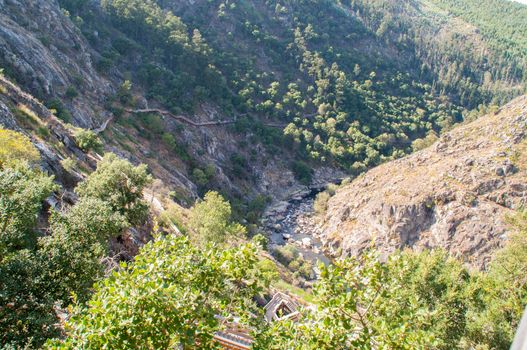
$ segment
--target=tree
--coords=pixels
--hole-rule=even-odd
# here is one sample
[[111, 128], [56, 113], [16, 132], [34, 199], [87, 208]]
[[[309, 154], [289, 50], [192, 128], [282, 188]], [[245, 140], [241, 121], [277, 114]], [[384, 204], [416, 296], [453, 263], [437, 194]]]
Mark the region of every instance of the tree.
[[471, 309], [470, 321], [468, 328], [467, 347], [475, 348], [479, 343], [488, 344], [488, 348], [499, 349], [505, 349], [510, 347], [527, 303], [527, 212], [522, 211], [509, 219], [513, 230], [505, 247], [498, 251], [490, 264], [488, 274], [480, 274], [473, 288], [479, 291], [479, 298]]
[[46, 339], [58, 335], [58, 330], [54, 325], [57, 321], [54, 309], [54, 299], [47, 289], [41, 278], [43, 268], [42, 261], [36, 257], [32, 250], [22, 249], [7, 256], [3, 255], [0, 264], [0, 348], [7, 349], [39, 348]]
[[[80, 190], [81, 198], [74, 206], [63, 212], [53, 212], [49, 220], [47, 235], [36, 227], [37, 220], [41, 214], [43, 201], [57, 188], [51, 177], [30, 166], [29, 161], [36, 162], [39, 154], [25, 137], [15, 133], [1, 133], [8, 136], [6, 144], [14, 147], [2, 149], [2, 162], [0, 172], [0, 348], [40, 347], [47, 338], [56, 336], [58, 332], [56, 306], [66, 306], [71, 300], [71, 294], [76, 293], [80, 302], [86, 300], [91, 293], [93, 283], [103, 275], [102, 259], [107, 253], [109, 239], [120, 234], [128, 224], [127, 216], [129, 207], [123, 208], [118, 205], [136, 205], [141, 199], [141, 189], [149, 178], [144, 167], [134, 167], [126, 161], [118, 161], [115, 157], [107, 156], [102, 162], [103, 166], [86, 180], [90, 182]], [[139, 196], [134, 196], [135, 189], [139, 189]]]
[[307, 186], [311, 183], [313, 171], [309, 166], [309, 165], [302, 161], [295, 161], [292, 163], [292, 167], [293, 173], [296, 179], [301, 183]]
[[142, 164], [138, 166], [134, 166], [126, 160], [118, 158], [115, 154], [107, 153], [99, 163], [96, 170], [85, 181], [78, 185], [75, 191], [79, 196], [97, 198], [107, 202], [113, 210], [122, 213], [132, 225], [141, 223], [146, 217], [148, 208], [143, 198], [143, 189], [152, 181], [152, 177], [148, 174], [146, 165]]
[[395, 253], [385, 264], [380, 261], [374, 252], [370, 251], [357, 258], [349, 258], [338, 261], [332, 266], [320, 266], [321, 271], [320, 280], [314, 287], [315, 305], [311, 308], [302, 311], [304, 316], [298, 324], [287, 320], [277, 322], [258, 335], [254, 349], [369, 349], [373, 348], [400, 349], [411, 349], [422, 348], [445, 349], [459, 348], [465, 338], [468, 310], [474, 298], [469, 274], [460, 263], [442, 252], [431, 252], [417, 253], [411, 252]]
[[[43, 200], [49, 196], [56, 188], [53, 182], [53, 177], [44, 174], [37, 170], [32, 169], [26, 164], [23, 163], [19, 164], [13, 164], [15, 168], [0, 168], [0, 253], [11, 252], [22, 249], [35, 247], [37, 234], [34, 229], [38, 215], [42, 207]], [[5, 158], [11, 160], [8, 162], [14, 161], [14, 156], [10, 155]], [[16, 148], [15, 153], [19, 151]]]
[[173, 348], [192, 349], [210, 349], [218, 347], [213, 342], [214, 333], [222, 327], [219, 315], [230, 319], [234, 315], [241, 317], [241, 322], [251, 322], [251, 313], [258, 314], [253, 298], [261, 292], [265, 280], [256, 267], [258, 260], [256, 247], [251, 243], [228, 249], [197, 249], [186, 238], [170, 236], [160, 237], [144, 246], [134, 262], [123, 266], [108, 278], [97, 284], [95, 293], [87, 306], [77, 305], [71, 318], [66, 323], [66, 339], [50, 342], [47, 347], [55, 349], [101, 349], [110, 344], [113, 349], [169, 349]]
[[189, 228], [193, 232], [192, 236], [194, 241], [201, 243], [223, 243], [235, 236], [239, 236], [245, 234], [245, 228], [239, 224], [231, 222], [231, 205], [219, 193], [212, 191], [206, 193], [203, 200], [195, 204], [190, 213]]
[[53, 291], [54, 299], [60, 300], [65, 304], [70, 303], [71, 293], [75, 293], [83, 302], [90, 294], [92, 286], [97, 279], [103, 276], [104, 267], [101, 261], [108, 253], [108, 247], [109, 239], [118, 236], [127, 225], [125, 217], [118, 212], [113, 211], [109, 204], [99, 199], [93, 198], [81, 198], [74, 206], [63, 215], [56, 213], [52, 216], [50, 226], [51, 235], [44, 237], [40, 239], [40, 248], [38, 253], [45, 266], [46, 275], [44, 279], [51, 282], [47, 287], [48, 291]]
[[33, 169], [28, 165], [28, 161], [36, 162], [39, 154], [26, 137], [14, 132], [6, 132], [0, 129], [0, 135], [6, 143], [0, 142], [0, 153], [3, 161], [0, 167], [0, 347], [21, 348], [25, 346], [39, 346], [46, 338], [56, 334], [56, 329], [52, 325], [56, 321], [53, 311], [53, 300], [48, 290], [44, 289], [41, 281], [42, 263], [34, 254], [38, 233], [35, 228], [37, 218], [42, 208], [42, 203], [56, 188], [53, 182], [53, 178]]

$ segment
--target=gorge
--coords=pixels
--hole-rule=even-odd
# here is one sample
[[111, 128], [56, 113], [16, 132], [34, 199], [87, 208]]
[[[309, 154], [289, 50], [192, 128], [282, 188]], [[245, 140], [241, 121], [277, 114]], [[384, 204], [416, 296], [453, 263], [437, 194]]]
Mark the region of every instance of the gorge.
[[0, 0], [0, 349], [214, 349], [239, 345], [257, 350], [404, 349], [458, 350], [509, 349], [527, 300], [527, 5], [501, 0]]

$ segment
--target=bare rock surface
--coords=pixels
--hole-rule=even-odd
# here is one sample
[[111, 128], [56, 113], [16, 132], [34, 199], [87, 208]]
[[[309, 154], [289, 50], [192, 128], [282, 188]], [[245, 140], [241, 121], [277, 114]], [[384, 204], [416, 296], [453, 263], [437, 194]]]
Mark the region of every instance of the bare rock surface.
[[459, 127], [441, 137], [439, 141], [430, 147], [406, 157], [379, 166], [367, 172], [339, 190], [329, 201], [321, 237], [326, 250], [334, 256], [355, 255], [371, 245], [372, 240], [384, 256], [397, 249], [411, 247], [415, 249], [434, 248], [443, 248], [476, 267], [483, 268], [493, 251], [500, 246], [507, 236], [506, 218], [525, 203], [527, 198], [527, 141], [525, 137], [527, 130], [527, 96], [523, 96], [504, 106], [500, 111]]
[[[62, 11], [55, 0], [24, 1], [14, 0], [1, 0], [0, 5], [0, 65], [16, 78], [18, 84], [41, 99], [62, 98], [68, 108], [72, 112], [74, 124], [87, 128], [97, 127], [101, 122], [102, 106], [106, 97], [113, 91], [109, 82], [98, 74], [93, 66], [92, 52], [80, 31]], [[79, 94], [75, 99], [64, 98], [68, 89], [76, 89]]]

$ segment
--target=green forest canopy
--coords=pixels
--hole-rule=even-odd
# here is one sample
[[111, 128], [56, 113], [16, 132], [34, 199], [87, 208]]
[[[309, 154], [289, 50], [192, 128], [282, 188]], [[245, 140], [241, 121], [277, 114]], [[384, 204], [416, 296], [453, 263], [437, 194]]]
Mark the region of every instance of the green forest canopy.
[[[483, 104], [499, 104], [525, 91], [526, 81], [524, 6], [506, 2], [495, 8], [496, 0], [474, 1], [348, 1], [319, 0], [315, 1], [197, 1], [191, 6], [169, 1], [105, 0], [98, 11], [85, 1], [61, 0], [61, 4], [74, 16], [82, 16], [79, 27], [102, 56], [98, 64], [101, 73], [114, 66], [129, 71], [132, 57], [139, 58], [140, 64], [133, 71], [133, 81], [146, 89], [148, 98], [158, 101], [175, 113], [191, 113], [201, 102], [214, 101], [226, 114], [239, 116], [235, 131], [243, 133], [251, 132], [272, 152], [293, 142], [297, 157], [312, 161], [333, 162], [349, 170], [357, 171], [411, 151], [412, 140], [440, 131], [461, 120], [466, 112]], [[446, 14], [437, 8], [443, 8], [473, 25], [479, 32], [467, 34]], [[258, 123], [267, 120], [275, 120], [287, 125], [281, 134]], [[101, 34], [93, 38], [93, 29]], [[435, 35], [442, 29], [446, 35]]]

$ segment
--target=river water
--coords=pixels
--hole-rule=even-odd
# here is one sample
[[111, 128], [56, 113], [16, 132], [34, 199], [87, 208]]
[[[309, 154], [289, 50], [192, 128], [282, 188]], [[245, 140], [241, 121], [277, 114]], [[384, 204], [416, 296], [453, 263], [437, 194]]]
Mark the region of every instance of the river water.
[[319, 221], [314, 213], [313, 205], [316, 194], [320, 192], [320, 189], [314, 189], [302, 196], [293, 198], [286, 202], [280, 202], [269, 210], [268, 214], [264, 219], [264, 229], [270, 241], [270, 249], [287, 244], [293, 244], [305, 259], [315, 262], [320, 261], [328, 265], [330, 261], [323, 251], [323, 245], [319, 238], [321, 233], [321, 229]]

